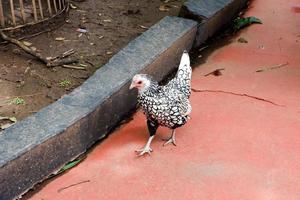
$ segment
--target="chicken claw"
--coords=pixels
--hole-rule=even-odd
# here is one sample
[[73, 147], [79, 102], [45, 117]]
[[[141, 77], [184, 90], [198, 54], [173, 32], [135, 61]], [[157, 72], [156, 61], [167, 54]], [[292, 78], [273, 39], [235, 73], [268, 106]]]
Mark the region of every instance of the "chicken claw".
[[176, 145], [175, 134], [175, 130], [176, 129], [172, 130], [172, 134], [170, 138], [166, 139], [164, 139], [162, 140], [167, 141], [162, 145], [164, 146], [171, 143], [175, 146], [178, 146]]
[[168, 139], [164, 139], [164, 141], [167, 141], [162, 145], [165, 146], [171, 143], [175, 146], [177, 146], [176, 143], [175, 138], [172, 138], [172, 137]]
[[146, 146], [143, 148], [135, 151], [138, 153], [138, 156], [142, 156], [147, 153], [150, 155], [151, 155], [151, 153], [153, 150], [149, 147]]

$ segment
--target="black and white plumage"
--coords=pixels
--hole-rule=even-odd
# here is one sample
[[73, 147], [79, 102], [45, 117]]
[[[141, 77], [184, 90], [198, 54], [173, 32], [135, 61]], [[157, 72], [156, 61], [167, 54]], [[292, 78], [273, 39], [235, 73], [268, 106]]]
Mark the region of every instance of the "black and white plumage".
[[152, 151], [150, 145], [155, 135], [156, 131], [159, 126], [164, 126], [169, 128], [172, 130], [172, 134], [165, 144], [173, 143], [175, 146], [175, 129], [184, 125], [188, 121], [191, 110], [189, 99], [191, 92], [191, 78], [192, 70], [190, 66], [190, 61], [188, 53], [184, 50], [176, 76], [167, 84], [161, 87], [150, 75], [142, 74], [138, 74], [133, 77], [130, 89], [134, 88], [138, 88], [138, 102], [147, 118], [147, 124], [150, 136], [145, 147], [138, 151], [140, 156], [146, 153], [150, 154]]

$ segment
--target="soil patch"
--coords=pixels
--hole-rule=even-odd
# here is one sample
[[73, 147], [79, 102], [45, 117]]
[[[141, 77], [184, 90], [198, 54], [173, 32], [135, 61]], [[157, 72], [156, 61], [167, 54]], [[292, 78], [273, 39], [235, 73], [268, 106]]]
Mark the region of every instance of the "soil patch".
[[100, 1], [94, 0], [88, 0], [81, 2], [72, 2], [72, 8], [64, 25], [58, 29], [54, 31], [42, 34], [26, 40], [31, 43], [46, 57], [55, 57], [70, 49], [74, 49], [76, 53], [72, 55], [80, 59], [78, 66], [83, 66], [86, 70], [81, 70], [69, 69], [61, 67], [49, 68], [15, 46], [10, 44], [0, 44], [0, 116], [14, 117], [18, 120], [20, 120], [53, 102], [63, 95], [68, 93], [81, 84], [125, 45], [142, 33], [148, 28], [167, 15], [177, 16], [182, 3], [182, 0], [172, 0], [168, 1], [154, 0], [124, 0], [114, 1], [104, 0]]

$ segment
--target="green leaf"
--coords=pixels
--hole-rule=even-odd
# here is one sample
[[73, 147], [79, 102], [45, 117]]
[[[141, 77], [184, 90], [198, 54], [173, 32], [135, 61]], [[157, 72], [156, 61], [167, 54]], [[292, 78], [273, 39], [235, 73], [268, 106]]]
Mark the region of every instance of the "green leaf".
[[75, 166], [80, 162], [83, 161], [81, 159], [77, 159], [77, 160], [72, 161], [68, 163], [63, 167], [59, 170], [57, 174], [59, 174], [69, 169], [74, 167]]
[[63, 79], [65, 80], [61, 80], [59, 83], [59, 86], [62, 87], [67, 87], [71, 85], [71, 81], [67, 79]]
[[19, 105], [24, 105], [25, 104], [25, 100], [23, 98], [19, 97], [16, 97], [10, 100], [10, 104]]
[[262, 21], [259, 19], [255, 17], [251, 16], [251, 17], [242, 18], [238, 18], [234, 20], [234, 24], [233, 25], [234, 30], [239, 30], [254, 23], [262, 24]]

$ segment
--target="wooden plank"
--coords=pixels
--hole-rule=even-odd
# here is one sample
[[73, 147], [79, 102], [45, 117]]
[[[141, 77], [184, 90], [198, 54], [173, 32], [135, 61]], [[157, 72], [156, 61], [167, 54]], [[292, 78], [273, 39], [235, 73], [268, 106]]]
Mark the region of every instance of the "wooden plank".
[[55, 12], [56, 14], [58, 10], [57, 11], [57, 7], [56, 0], [53, 0]]
[[58, 0], [58, 5], [60, 11], [62, 7], [61, 0]]
[[41, 0], [38, 0], [39, 8], [40, 15], [42, 19], [44, 19], [43, 10], [43, 9], [42, 5]]
[[48, 8], [48, 10], [51, 17], [52, 15], [52, 10], [50, 0], [47, 0]]
[[10, 0], [10, 4], [11, 14], [13, 25], [16, 26], [16, 21], [14, 8], [14, 4], [13, 0]]
[[3, 0], [0, 0], [0, 23], [2, 28], [6, 27], [5, 26], [5, 20], [3, 12], [2, 1]]
[[24, 23], [26, 23], [26, 17], [24, 9], [24, 5], [23, 0], [19, 0], [21, 14], [23, 22]]
[[32, 0], [32, 6], [34, 17], [35, 22], [38, 22], [37, 11], [36, 4], [35, 0]]

